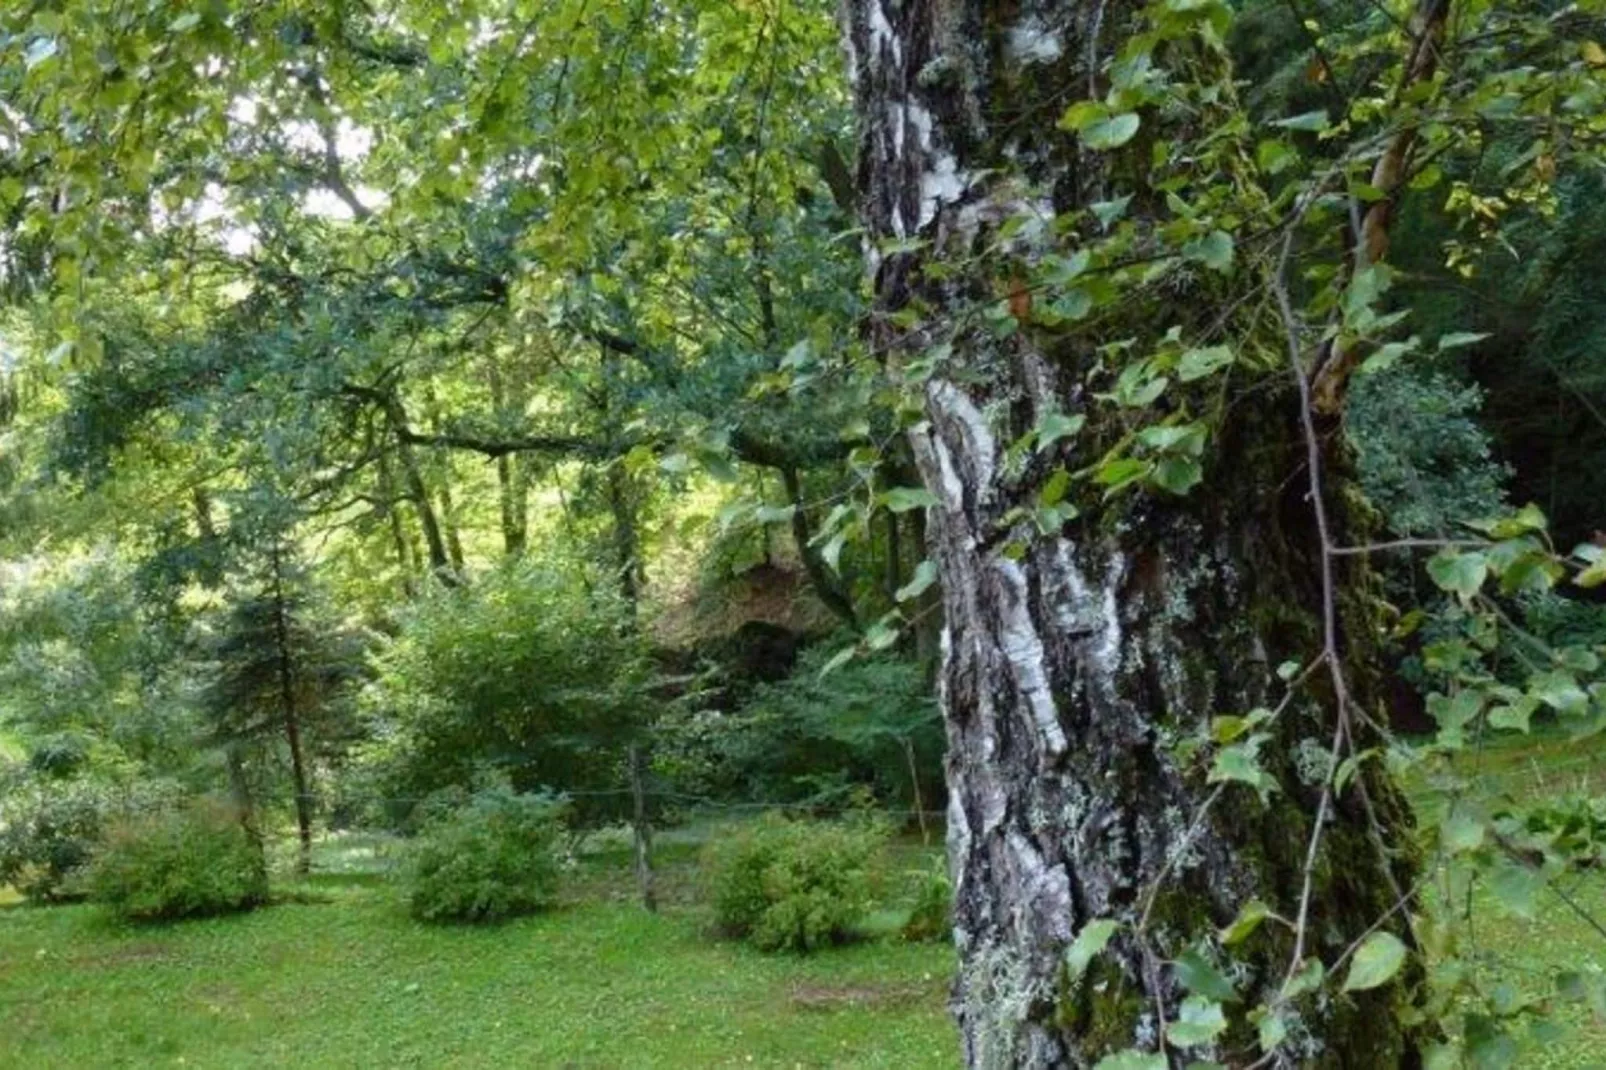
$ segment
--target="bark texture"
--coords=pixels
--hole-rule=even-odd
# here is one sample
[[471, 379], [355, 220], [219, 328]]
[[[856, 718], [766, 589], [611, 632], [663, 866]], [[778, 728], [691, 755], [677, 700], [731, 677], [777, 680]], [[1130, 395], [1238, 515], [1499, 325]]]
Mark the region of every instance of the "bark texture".
[[[924, 383], [926, 419], [911, 438], [924, 483], [939, 498], [927, 528], [946, 603], [940, 690], [948, 731], [949, 841], [961, 966], [953, 997], [968, 1066], [1085, 1067], [1132, 1045], [1155, 1051], [1184, 994], [1170, 962], [1191, 946], [1219, 956], [1215, 935], [1252, 898], [1294, 917], [1335, 714], [1319, 692], [1285, 712], [1263, 763], [1280, 785], [1264, 804], [1247, 785], [1230, 785], [1187, 843], [1188, 828], [1209, 794], [1207, 763], [1180, 744], [1200, 736], [1212, 717], [1276, 705], [1283, 691], [1274, 669], [1284, 659], [1307, 661], [1321, 651], [1319, 547], [1305, 494], [1304, 447], [1291, 390], [1267, 380], [1234, 401], [1212, 444], [1205, 483], [1183, 499], [1131, 495], [1108, 507], [1092, 496], [1075, 522], [1013, 554], [1009, 510], [1033, 501], [1046, 471], [1011, 471], [1004, 451], [1046, 411], [1087, 412], [1096, 341], [1019, 332], [1009, 337], [962, 327], [947, 334], [954, 356]], [[1103, 63], [1142, 15], [1131, 1], [845, 0], [843, 23], [860, 122], [859, 185], [879, 315], [872, 340], [893, 359], [932, 340], [925, 328], [894, 327], [888, 314], [915, 304], [922, 323], [959, 322], [1000, 291], [980, 254], [998, 223], [1024, 206], [1058, 214], [1121, 191], [1143, 204], [1142, 174], [1082, 151], [1054, 122], [1072, 101], [1101, 93]], [[1370, 770], [1361, 776], [1383, 837], [1376, 836], [1356, 790], [1338, 799], [1316, 857], [1307, 952], [1331, 964], [1412, 885], [1409, 858], [1384, 859], [1377, 840], [1400, 841], [1410, 817], [1390, 783]], [[1290, 1038], [1270, 1066], [1393, 1067], [1418, 1065], [1418, 1039], [1401, 1015], [1415, 977], [1366, 992], [1304, 999], [1291, 1008]], [[1253, 1028], [1242, 1013], [1276, 993], [1289, 966], [1293, 935], [1269, 924], [1238, 949], [1229, 971], [1243, 999], [1216, 1045], [1165, 1052], [1174, 1067], [1205, 1058], [1241, 1067], [1257, 1058]], [[1064, 952], [1087, 921], [1104, 916], [1128, 922], [1080, 981], [1066, 974]], [[1370, 634], [1357, 572], [1343, 576], [1346, 649], [1360, 651]], [[1213, 313], [1182, 291], [1176, 322]], [[1371, 696], [1360, 658], [1348, 667], [1360, 702]], [[878, 254], [875, 243], [921, 239], [918, 250]], [[1086, 446], [1056, 459], [1078, 469], [1098, 456]], [[1159, 887], [1144, 934], [1133, 934], [1150, 888]], [[1329, 504], [1336, 517], [1349, 516], [1341, 489]]]

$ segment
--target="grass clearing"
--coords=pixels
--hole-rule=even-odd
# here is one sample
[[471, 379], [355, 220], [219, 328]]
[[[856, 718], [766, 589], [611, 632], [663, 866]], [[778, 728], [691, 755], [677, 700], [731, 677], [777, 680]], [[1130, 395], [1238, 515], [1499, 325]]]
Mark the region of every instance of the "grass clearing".
[[773, 956], [705, 938], [703, 912], [689, 903], [692, 848], [671, 842], [666, 848], [666, 912], [651, 917], [634, 904], [613, 853], [586, 857], [578, 886], [587, 898], [547, 914], [488, 928], [422, 926], [410, 919], [390, 888], [352, 864], [293, 888], [288, 902], [248, 915], [152, 927], [117, 927], [95, 907], [6, 908], [0, 918], [0, 1066], [47, 1068], [162, 1066], [219, 1067], [952, 1067], [957, 1039], [944, 1005], [954, 957], [948, 947], [899, 943], [886, 929], [896, 912], [878, 918], [873, 939], [810, 957]]
[[[778, 1067], [950, 1068], [957, 1065], [956, 1036], [944, 1006], [954, 957], [947, 947], [899, 942], [902, 884], [930, 863], [937, 849], [900, 840], [887, 863], [888, 903], [870, 919], [871, 939], [806, 957], [764, 954], [708, 939], [697, 862], [700, 844], [717, 830], [695, 827], [663, 831], [656, 849], [662, 915], [647, 915], [636, 904], [627, 842], [614, 833], [587, 840], [567, 884], [567, 905], [550, 913], [488, 928], [419, 925], [410, 919], [385, 871], [396, 862], [395, 843], [382, 837], [342, 836], [320, 844], [314, 878], [280, 885], [279, 905], [250, 915], [151, 927], [119, 927], [95, 907], [0, 908], [0, 1066], [38, 1068], [147, 1067]], [[1530, 918], [1506, 913], [1479, 891], [1474, 939], [1488, 975], [1536, 998], [1549, 993], [1552, 970], [1606, 968], [1606, 940], [1555, 893], [1541, 896]], [[1606, 750], [1543, 735], [1469, 756], [1481, 797], [1606, 786]], [[1551, 1070], [1606, 1067], [1606, 1028], [1580, 1008], [1562, 1008], [1566, 1035], [1532, 1037], [1518, 1066]], [[1606, 872], [1586, 871], [1564, 877], [1561, 890], [1590, 915], [1606, 920]], [[1426, 783], [1413, 785], [1413, 799], [1426, 820], [1442, 810], [1444, 796]]]

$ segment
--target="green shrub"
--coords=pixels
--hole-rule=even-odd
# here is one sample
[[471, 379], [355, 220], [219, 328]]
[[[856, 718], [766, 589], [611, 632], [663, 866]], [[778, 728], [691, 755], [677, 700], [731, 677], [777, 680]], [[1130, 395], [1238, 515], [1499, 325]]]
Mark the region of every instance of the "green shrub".
[[138, 813], [164, 808], [177, 799], [178, 786], [166, 781], [146, 781], [124, 786], [92, 778], [56, 779], [29, 769], [0, 792], [0, 885], [9, 884], [35, 903], [63, 902], [85, 897], [85, 874], [108, 825]]
[[[628, 795], [616, 795], [625, 745], [648, 706], [644, 694], [649, 669], [644, 643], [614, 583], [587, 584], [585, 575], [531, 562], [514, 565], [478, 578], [470, 588], [437, 591], [408, 609], [399, 634], [374, 657], [375, 678], [362, 698], [379, 740], [364, 756], [374, 767], [373, 786], [380, 795], [416, 800], [455, 786], [473, 784], [485, 767], [494, 768], [520, 792], [548, 788], [579, 793], [571, 817], [585, 822], [617, 818], [629, 803]], [[406, 825], [415, 815], [393, 809], [389, 816], [397, 826]]]
[[265, 862], [261, 848], [228, 807], [202, 802], [168, 813], [139, 817], [112, 827], [89, 872], [90, 895], [120, 916], [132, 920], [158, 920], [211, 915], [252, 909], [266, 901], [268, 889]]
[[558, 846], [563, 824], [564, 808], [550, 797], [502, 790], [482, 793], [458, 811], [429, 825], [414, 849], [408, 874], [410, 908], [413, 916], [426, 921], [490, 922], [539, 910], [553, 903], [559, 880]]
[[873, 863], [888, 834], [883, 823], [865, 819], [836, 822], [801, 821], [768, 814], [760, 820], [711, 844], [707, 855], [716, 927], [723, 936], [747, 941], [759, 949], [804, 952], [847, 939], [869, 910], [873, 884]]
[[915, 872], [915, 897], [910, 912], [901, 932], [903, 939], [914, 942], [945, 942], [952, 938], [952, 887], [944, 865], [940, 863], [926, 870]]
[[943, 734], [939, 711], [923, 669], [916, 662], [887, 655], [857, 658], [828, 672], [823, 671], [842, 644], [822, 643], [804, 652], [794, 673], [784, 681], [756, 686], [743, 708], [708, 725], [703, 739], [691, 741], [707, 754], [709, 793], [768, 801], [807, 802], [816, 807], [841, 803], [860, 786], [869, 786], [883, 805], [895, 809], [941, 807]]

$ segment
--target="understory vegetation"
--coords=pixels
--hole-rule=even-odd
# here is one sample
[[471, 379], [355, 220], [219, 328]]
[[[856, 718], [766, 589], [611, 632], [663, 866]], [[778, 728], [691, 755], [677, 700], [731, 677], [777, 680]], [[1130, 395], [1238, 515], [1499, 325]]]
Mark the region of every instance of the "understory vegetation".
[[0, 1066], [910, 1066], [1120, 1070], [1577, 1067], [1606, 1048], [1606, 0], [1032, 0], [212, 0], [0, 2]]

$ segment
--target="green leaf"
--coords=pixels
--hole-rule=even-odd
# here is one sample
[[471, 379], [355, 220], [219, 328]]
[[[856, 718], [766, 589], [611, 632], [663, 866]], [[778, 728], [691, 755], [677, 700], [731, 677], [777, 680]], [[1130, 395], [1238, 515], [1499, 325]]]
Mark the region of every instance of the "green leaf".
[[888, 510], [896, 514], [927, 508], [939, 504], [939, 499], [927, 489], [916, 487], [893, 487], [880, 495], [879, 500]]
[[1183, 382], [1192, 382], [1210, 375], [1232, 364], [1235, 358], [1229, 346], [1219, 345], [1206, 348], [1193, 348], [1185, 351], [1177, 361], [1177, 377]]
[[1093, 123], [1107, 120], [1110, 115], [1109, 109], [1101, 103], [1091, 100], [1081, 100], [1071, 105], [1062, 115], [1057, 125], [1062, 129], [1080, 133]]
[[1299, 154], [1284, 142], [1269, 139], [1259, 142], [1256, 151], [1256, 161], [1261, 170], [1270, 175], [1276, 175], [1299, 161]]
[[1219, 934], [1222, 943], [1227, 946], [1234, 946], [1244, 941], [1255, 931], [1266, 918], [1273, 916], [1271, 909], [1262, 901], [1255, 899], [1244, 904], [1235, 920]]
[[937, 579], [937, 568], [935, 563], [928, 559], [920, 562], [910, 581], [895, 592], [895, 599], [899, 602], [905, 602], [917, 597], [931, 587]]
[[1483, 844], [1485, 835], [1485, 824], [1476, 817], [1459, 808], [1447, 815], [1440, 827], [1440, 841], [1447, 851], [1454, 854], [1475, 850]]
[[1084, 926], [1066, 952], [1065, 956], [1067, 968], [1071, 981], [1079, 980], [1085, 973], [1093, 958], [1102, 952], [1115, 932], [1120, 928], [1120, 923], [1112, 919], [1103, 918], [1090, 921]]
[[1243, 742], [1224, 748], [1217, 754], [1207, 778], [1209, 783], [1226, 782], [1240, 782], [1253, 786], [1264, 802], [1277, 787], [1276, 780], [1259, 766], [1258, 749], [1270, 737], [1261, 732]]
[[1105, 486], [1112, 492], [1121, 488], [1145, 476], [1150, 468], [1149, 462], [1128, 457], [1114, 459], [1101, 465], [1094, 475], [1095, 482]]
[[1227, 1022], [1220, 1003], [1197, 996], [1190, 996], [1181, 1003], [1178, 1020], [1167, 1025], [1166, 1036], [1170, 1042], [1181, 1047], [1198, 1046], [1209, 1042], [1222, 1034], [1227, 1029]]
[[1525, 865], [1505, 859], [1489, 873], [1487, 884], [1497, 903], [1507, 913], [1529, 919], [1534, 918], [1537, 898], [1545, 883], [1543, 875]]
[[1562, 714], [1580, 714], [1588, 711], [1588, 695], [1578, 684], [1572, 673], [1557, 669], [1529, 676], [1528, 691], [1532, 697]]
[[1442, 550], [1428, 561], [1427, 570], [1434, 583], [1443, 590], [1458, 595], [1463, 601], [1468, 600], [1480, 591], [1488, 575], [1489, 567], [1487, 558], [1482, 553], [1464, 553], [1453, 550]]
[[1317, 110], [1271, 122], [1270, 125], [1281, 128], [1286, 129], [1310, 132], [1320, 132], [1326, 130], [1329, 125], [1329, 119], [1325, 110]]
[[1037, 429], [1037, 448], [1039, 452], [1049, 449], [1053, 444], [1064, 438], [1076, 435], [1086, 423], [1086, 416], [1080, 413], [1069, 415], [1055, 411], [1047, 414], [1039, 421]]
[[1360, 944], [1352, 959], [1350, 969], [1341, 989], [1346, 992], [1372, 989], [1386, 983], [1399, 971], [1405, 960], [1407, 948], [1397, 937], [1385, 931], [1379, 931], [1370, 935]]
[[1059, 505], [1063, 500], [1070, 489], [1072, 477], [1064, 467], [1056, 468], [1045, 482], [1038, 495], [1038, 506], [1044, 508], [1049, 508]]
[[1079, 132], [1084, 143], [1090, 148], [1097, 151], [1106, 151], [1118, 148], [1128, 143], [1136, 134], [1141, 124], [1139, 116], [1134, 113], [1126, 113], [1103, 119], [1096, 119], [1080, 128]]
[[1262, 1005], [1248, 1016], [1250, 1021], [1257, 1026], [1258, 1041], [1262, 1052], [1269, 1052], [1278, 1047], [1287, 1036], [1287, 1025], [1280, 1014], [1268, 1007]]
[[1202, 469], [1199, 461], [1191, 457], [1171, 455], [1161, 458], [1155, 465], [1150, 477], [1152, 484], [1164, 490], [1178, 496], [1184, 495], [1202, 481]]
[[1201, 262], [1207, 267], [1218, 272], [1226, 272], [1231, 268], [1234, 258], [1234, 243], [1232, 237], [1222, 230], [1213, 230], [1208, 234], [1185, 245], [1182, 252], [1187, 258]]
[[1514, 730], [1526, 733], [1530, 732], [1530, 720], [1532, 715], [1539, 707], [1540, 703], [1535, 697], [1524, 695], [1508, 704], [1497, 705], [1488, 712], [1488, 722], [1491, 727], [1503, 730]]
[[1577, 574], [1572, 581], [1581, 588], [1593, 588], [1606, 582], [1606, 557], [1601, 557]]
[[1309, 957], [1283, 987], [1282, 994], [1285, 999], [1294, 999], [1300, 996], [1319, 989], [1325, 978], [1325, 967], [1319, 958]]
[[1440, 352], [1452, 349], [1474, 345], [1492, 336], [1489, 332], [1448, 332], [1439, 337], [1437, 347]]
[[1229, 979], [1221, 973], [1195, 949], [1189, 949], [1177, 958], [1173, 964], [1177, 979], [1190, 993], [1218, 1001], [1229, 1002], [1238, 1000], [1238, 994]]
[[1089, 207], [1100, 224], [1106, 231], [1116, 221], [1123, 217], [1132, 198], [1130, 194], [1110, 200], [1092, 203]]

